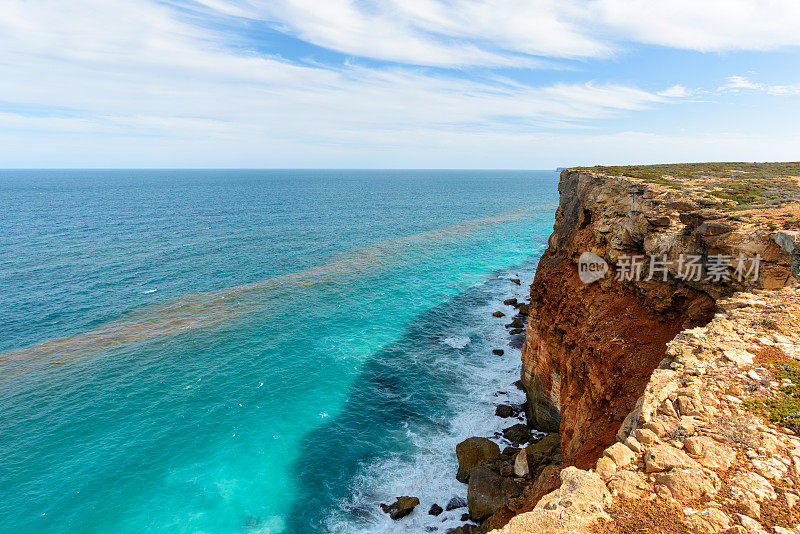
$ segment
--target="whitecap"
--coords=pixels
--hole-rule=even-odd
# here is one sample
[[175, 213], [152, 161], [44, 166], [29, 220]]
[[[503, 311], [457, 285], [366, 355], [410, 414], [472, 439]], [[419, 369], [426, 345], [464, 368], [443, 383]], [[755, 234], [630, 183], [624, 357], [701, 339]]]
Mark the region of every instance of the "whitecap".
[[466, 347], [470, 343], [471, 339], [467, 336], [452, 336], [442, 340], [443, 343], [455, 349], [462, 349]]

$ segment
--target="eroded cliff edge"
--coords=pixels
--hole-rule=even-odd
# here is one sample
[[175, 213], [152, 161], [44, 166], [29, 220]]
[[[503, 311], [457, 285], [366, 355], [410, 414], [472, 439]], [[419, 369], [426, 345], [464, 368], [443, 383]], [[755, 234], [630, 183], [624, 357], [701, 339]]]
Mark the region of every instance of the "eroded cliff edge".
[[[709, 324], [723, 300], [739, 292], [795, 288], [800, 274], [798, 164], [708, 164], [704, 165], [573, 169], [563, 170], [559, 187], [560, 199], [554, 230], [531, 287], [531, 303], [523, 355], [522, 381], [528, 396], [529, 419], [540, 428], [561, 433], [562, 468], [546, 470], [533, 483], [534, 502], [563, 482], [566, 488], [585, 487], [578, 481], [617, 440], [631, 436], [639, 422], [645, 391], [659, 366], [669, 362], [667, 346], [681, 332]], [[579, 276], [579, 258], [588, 251], [608, 263], [609, 270], [605, 277], [587, 285]], [[693, 258], [699, 258], [699, 274], [687, 269]], [[641, 273], [631, 268], [632, 258], [640, 258]], [[730, 266], [723, 274], [714, 264], [723, 260]], [[719, 351], [712, 351], [710, 359], [723, 357]], [[661, 263], [652, 266], [650, 258], [657, 258]], [[541, 502], [556, 498], [551, 492]], [[560, 469], [575, 465], [577, 470]]]
[[[700, 176], [665, 185], [627, 176], [613, 176], [592, 170], [569, 169], [562, 172], [559, 188], [560, 199], [555, 226], [531, 287], [531, 307], [524, 346], [522, 379], [529, 397], [530, 420], [542, 429], [560, 432], [565, 461], [581, 468], [590, 464], [601, 450], [611, 443], [621, 423], [634, 406], [655, 367], [664, 357], [667, 342], [683, 329], [705, 324], [713, 317], [716, 301], [739, 291], [753, 288], [774, 289], [793, 282], [792, 269], [798, 270], [797, 255], [784, 249], [775, 239], [779, 235], [790, 241], [797, 235], [790, 230], [773, 231], [751, 211], [731, 211], [740, 204], [723, 196], [727, 185], [742, 186], [741, 181], [721, 182]], [[611, 266], [605, 278], [588, 285], [580, 280], [577, 263], [584, 252], [595, 253]], [[621, 263], [638, 256], [642, 265], [641, 274], [632, 280], [618, 280]], [[718, 254], [730, 259], [731, 266], [725, 278], [709, 277], [709, 263]], [[649, 280], [650, 257], [663, 260], [666, 256], [666, 279], [660, 270]], [[701, 257], [699, 279], [685, 267], [690, 257]], [[735, 271], [739, 257], [744, 258], [741, 277]], [[772, 209], [793, 203], [789, 195]], [[757, 275], [754, 271], [752, 258], [760, 257]], [[685, 263], [679, 273], [681, 256]]]

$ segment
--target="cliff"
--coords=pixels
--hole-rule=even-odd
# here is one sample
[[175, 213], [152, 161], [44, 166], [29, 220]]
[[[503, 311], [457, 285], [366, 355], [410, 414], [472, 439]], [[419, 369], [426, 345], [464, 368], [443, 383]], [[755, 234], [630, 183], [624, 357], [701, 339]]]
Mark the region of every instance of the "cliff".
[[[764, 478], [753, 462], [765, 455], [755, 441], [778, 437], [768, 451], [782, 454], [784, 484], [780, 488], [770, 479], [770, 491], [796, 492], [798, 464], [794, 455], [800, 445], [792, 430], [769, 422], [769, 409], [759, 416], [755, 401], [746, 395], [724, 399], [732, 391], [781, 395], [783, 390], [771, 363], [753, 357], [779, 345], [780, 358], [799, 359], [797, 315], [781, 315], [780, 321], [761, 315], [779, 314], [783, 305], [800, 312], [794, 289], [800, 276], [800, 187], [800, 164], [701, 164], [689, 165], [566, 169], [561, 173], [560, 200], [553, 231], [531, 287], [531, 304], [522, 359], [522, 382], [528, 397], [529, 420], [542, 430], [560, 433], [563, 462], [559, 468], [540, 471], [527, 491], [527, 507], [516, 503], [515, 512], [533, 509], [512, 519], [502, 532], [582, 532], [603, 522], [608, 532], [635, 532], [617, 494], [632, 499], [652, 496], [656, 503], [640, 514], [656, 523], [665, 517], [688, 531], [723, 532], [702, 522], [743, 526], [736, 513], [759, 520], [753, 509], [736, 509], [737, 496], [751, 473]], [[698, 469], [667, 476], [675, 465], [660, 470], [647, 466], [647, 455], [673, 457], [673, 449], [683, 453], [681, 469]], [[800, 520], [783, 508], [770, 505], [764, 523], [783, 529]], [[733, 451], [734, 460], [723, 469], [700, 459], [705, 444], [711, 450]], [[740, 417], [742, 432], [753, 430], [751, 442], [743, 446], [725, 426], [731, 417]], [[693, 516], [681, 508], [683, 502], [704, 503], [704, 515]], [[511, 514], [496, 513], [490, 526], [501, 526]], [[695, 484], [703, 488], [685, 495], [678, 487]], [[644, 435], [647, 445], [635, 439], [649, 423], [654, 427]], [[727, 497], [708, 509], [708, 504], [721, 490]], [[780, 325], [776, 331], [764, 331], [771, 324]]]
[[[781, 196], [771, 199], [764, 187], [763, 203], [744, 207], [730, 196], [748, 185], [739, 172], [732, 178], [710, 177], [701, 172], [679, 179], [659, 177], [615, 176], [601, 170], [569, 169], [562, 172], [555, 226], [531, 287], [531, 304], [524, 348], [522, 379], [529, 397], [530, 420], [543, 430], [560, 431], [565, 461], [584, 468], [612, 441], [625, 416], [632, 410], [654, 369], [664, 357], [667, 342], [683, 329], [705, 324], [713, 317], [716, 301], [741, 290], [781, 288], [798, 276], [799, 257], [791, 247], [797, 238], [794, 230], [770, 230], [775, 223], [757, 213], [780, 211], [796, 213], [796, 182], [784, 183], [775, 178]], [[579, 258], [586, 251], [597, 255], [610, 265], [606, 277], [588, 285], [580, 280], [578, 269]], [[709, 276], [712, 260], [720, 255], [732, 263], [725, 277]], [[641, 273], [621, 272], [633, 257], [640, 257]], [[699, 258], [699, 276], [685, 272], [691, 257]], [[650, 276], [650, 258], [663, 263]], [[734, 271], [743, 257], [740, 273]]]

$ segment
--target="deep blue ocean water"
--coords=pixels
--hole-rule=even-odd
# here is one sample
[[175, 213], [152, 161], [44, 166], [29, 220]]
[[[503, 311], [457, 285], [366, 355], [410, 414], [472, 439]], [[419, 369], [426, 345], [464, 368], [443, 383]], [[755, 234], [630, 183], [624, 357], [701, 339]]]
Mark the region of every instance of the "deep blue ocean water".
[[[502, 320], [491, 316], [511, 296], [523, 297], [552, 226], [558, 174], [550, 171], [91, 171], [0, 171], [0, 532], [95, 533], [193, 532], [222, 533], [421, 532], [425, 526], [456, 527], [463, 509], [428, 517], [427, 508], [467, 491], [455, 478], [455, 444], [470, 435], [490, 435], [513, 422], [492, 416], [499, 402], [521, 402], [523, 396], [511, 384], [519, 377], [519, 339], [511, 340]], [[418, 495], [422, 503], [411, 516], [394, 523], [376, 506], [399, 495]], [[504, 357], [492, 355], [492, 348], [505, 348]]]

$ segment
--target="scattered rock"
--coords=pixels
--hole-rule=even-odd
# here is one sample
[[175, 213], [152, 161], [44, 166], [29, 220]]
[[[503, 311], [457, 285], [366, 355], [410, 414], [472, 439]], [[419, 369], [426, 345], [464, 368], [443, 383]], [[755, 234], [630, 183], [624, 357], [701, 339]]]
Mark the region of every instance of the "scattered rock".
[[517, 285], [521, 285], [521, 280], [517, 278], [513, 278], [515, 279], [511, 279], [511, 283], [512, 282]]
[[521, 514], [513, 518], [506, 526], [499, 530], [495, 534], [547, 533], [552, 534], [580, 533], [592, 530], [588, 527], [600, 519], [611, 520], [603, 508], [611, 504], [611, 495], [602, 480], [596, 474], [569, 467], [560, 472], [562, 482], [560, 488], [546, 495], [538, 502], [533, 511]]
[[624, 444], [618, 442], [605, 449], [604, 456], [610, 458], [617, 467], [624, 467], [630, 464], [635, 458], [634, 452]]
[[531, 472], [527, 460], [527, 455], [525, 451], [521, 450], [515, 455], [514, 460], [513, 471], [516, 476], [521, 477], [527, 476]]
[[484, 464], [488, 461], [500, 456], [500, 450], [498, 445], [487, 438], [479, 437], [471, 437], [459, 443], [456, 447], [456, 452], [459, 464], [457, 476], [457, 480], [463, 483], [467, 483], [471, 472], [475, 468]]
[[509, 332], [510, 335], [518, 335], [523, 333], [524, 332], [524, 328], [513, 328], [515, 329], [511, 329]]
[[612, 495], [627, 499], [640, 499], [649, 491], [644, 477], [640, 472], [626, 471], [620, 471], [608, 482], [608, 487]]
[[506, 316], [504, 315], [506, 314], [501, 311], [496, 311], [491, 314], [495, 317], [499, 317], [498, 318], [502, 317]]
[[518, 303], [516, 298], [510, 298], [512, 299], [507, 299], [503, 301], [504, 306], [505, 305], [516, 306]]
[[651, 473], [667, 471], [674, 468], [699, 468], [700, 464], [694, 460], [683, 451], [668, 445], [657, 445], [647, 450], [644, 456], [644, 459], [647, 473]]
[[516, 307], [520, 314], [525, 315], [529, 315], [530, 307], [528, 304], [522, 303], [516, 306]]
[[602, 457], [596, 462], [595, 471], [605, 482], [612, 478], [615, 474], [618, 467], [613, 460], [607, 456]]
[[759, 533], [763, 531], [762, 525], [757, 521], [750, 517], [746, 515], [741, 514], [737, 514], [737, 518], [741, 525], [749, 532]]
[[642, 445], [647, 446], [656, 444], [659, 440], [657, 435], [651, 430], [647, 429], [636, 429], [634, 434], [636, 438]]
[[467, 507], [467, 501], [461, 497], [456, 496], [451, 498], [448, 502], [445, 508], [447, 512], [455, 509]]
[[756, 517], [760, 517], [761, 513], [761, 502], [768, 500], [772, 501], [778, 497], [769, 481], [762, 476], [752, 472], [748, 472], [737, 475], [731, 479], [731, 495], [750, 516]]
[[773, 480], [774, 481], [783, 479], [785, 477], [787, 470], [787, 466], [782, 463], [778, 458], [773, 457], [769, 458], [752, 460], [753, 466], [755, 471], [760, 475], [769, 480]]
[[526, 447], [525, 450], [527, 455], [532, 458], [539, 457], [547, 457], [554, 453], [560, 447], [561, 441], [559, 433], [551, 433], [543, 437], [534, 443]]
[[502, 349], [493, 349], [492, 352], [495, 355], [500, 356], [504, 355], [504, 350]]
[[730, 225], [722, 222], [716, 221], [708, 221], [701, 224], [697, 230], [698, 234], [705, 236], [716, 236], [727, 233], [731, 232], [734, 228]]
[[510, 405], [502, 404], [496, 407], [495, 415], [499, 417], [504, 418], [512, 417], [514, 414], [514, 408]]
[[503, 436], [515, 445], [520, 445], [525, 443], [529, 443], [533, 440], [531, 432], [527, 425], [520, 423], [502, 430]]
[[685, 522], [686, 526], [694, 533], [703, 534], [718, 534], [730, 528], [731, 524], [730, 518], [723, 512], [715, 508], [707, 508], [695, 514], [689, 515]]
[[653, 214], [655, 215], [651, 215], [645, 216], [649, 224], [655, 227], [667, 227], [671, 224], [671, 219], [665, 215], [657, 215]]
[[524, 328], [524, 323], [522, 319], [518, 317], [511, 320], [513, 321], [505, 326], [508, 328]]
[[392, 505], [380, 504], [381, 509], [386, 513], [394, 520], [398, 520], [409, 515], [420, 502], [418, 497], [400, 496]]
[[686, 468], [676, 467], [665, 473], [660, 473], [655, 476], [656, 484], [667, 489], [673, 498], [679, 501], [685, 501], [699, 499], [705, 497], [714, 497], [720, 488], [720, 480], [714, 472], [708, 469], [696, 468]]
[[437, 504], [433, 504], [429, 510], [428, 514], [433, 516], [437, 516], [441, 514], [444, 510], [443, 511], [442, 507]]
[[486, 466], [474, 468], [470, 474], [469, 479], [467, 500], [470, 517], [477, 521], [482, 521], [492, 514], [509, 500], [519, 496], [524, 489], [510, 478], [502, 477]]

